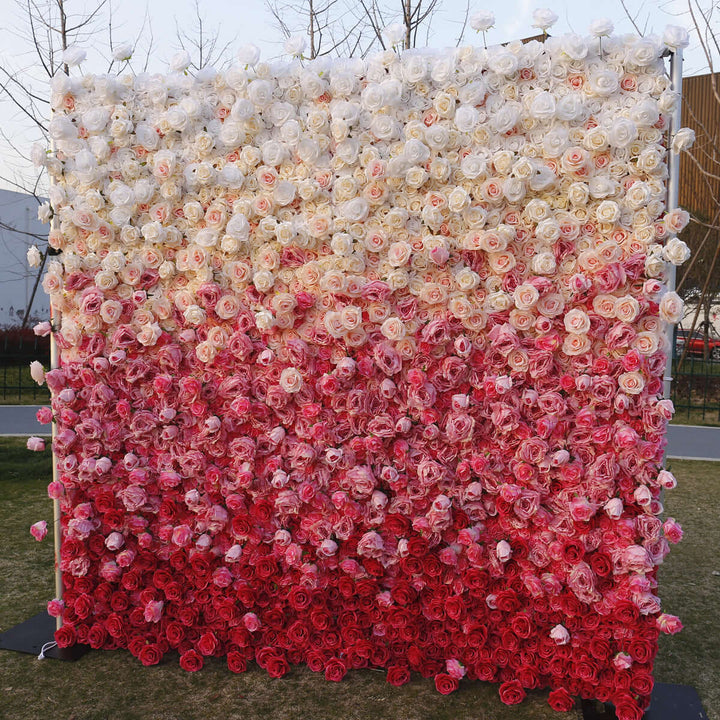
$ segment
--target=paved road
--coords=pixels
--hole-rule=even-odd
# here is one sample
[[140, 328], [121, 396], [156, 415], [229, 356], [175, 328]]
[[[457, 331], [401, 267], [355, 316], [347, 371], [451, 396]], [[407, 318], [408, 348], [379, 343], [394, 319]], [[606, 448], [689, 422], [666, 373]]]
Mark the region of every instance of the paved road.
[[[720, 460], [720, 428], [695, 426], [671, 425], [668, 431], [668, 457], [682, 459]], [[40, 406], [0, 405], [0, 436], [11, 436], [50, 435], [50, 426], [38, 423], [35, 417], [36, 411]]]
[[49, 436], [51, 426], [38, 423], [35, 416], [37, 411], [42, 405], [0, 405], [0, 436], [28, 436], [33, 435], [44, 436]]

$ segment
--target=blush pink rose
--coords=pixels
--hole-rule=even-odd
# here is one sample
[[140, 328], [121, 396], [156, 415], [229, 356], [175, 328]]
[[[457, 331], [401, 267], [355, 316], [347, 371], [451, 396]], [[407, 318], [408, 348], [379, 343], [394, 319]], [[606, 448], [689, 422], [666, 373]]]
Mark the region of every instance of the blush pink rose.
[[30, 532], [34, 539], [39, 542], [43, 540], [47, 535], [47, 524], [45, 520], [37, 522], [30, 527]]
[[41, 438], [33, 436], [28, 438], [26, 446], [28, 450], [40, 452], [45, 450], [45, 441]]

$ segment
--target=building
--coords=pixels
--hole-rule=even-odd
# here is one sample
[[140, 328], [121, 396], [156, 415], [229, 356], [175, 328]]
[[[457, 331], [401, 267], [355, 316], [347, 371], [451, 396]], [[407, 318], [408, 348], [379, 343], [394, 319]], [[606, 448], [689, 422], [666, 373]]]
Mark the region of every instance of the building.
[[[46, 243], [32, 235], [42, 238], [47, 236], [48, 226], [41, 224], [37, 218], [38, 203], [32, 195], [8, 190], [0, 188], [0, 328], [15, 327], [21, 325], [30, 303], [35, 282], [38, 275], [38, 269], [29, 268], [26, 258], [27, 251], [34, 243], [43, 251]], [[48, 320], [50, 315], [49, 298], [40, 285], [29, 309], [29, 326], [41, 320]]]

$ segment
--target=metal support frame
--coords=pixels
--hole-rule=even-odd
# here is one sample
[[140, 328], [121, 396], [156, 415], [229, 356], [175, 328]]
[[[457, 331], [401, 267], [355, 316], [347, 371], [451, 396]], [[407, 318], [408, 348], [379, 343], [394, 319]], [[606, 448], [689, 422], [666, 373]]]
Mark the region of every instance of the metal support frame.
[[[54, 552], [55, 598], [62, 601], [63, 593], [62, 573], [60, 565], [61, 559], [61, 516], [59, 499], [55, 498], [53, 502], [53, 526]], [[50, 340], [50, 363], [51, 369], [59, 368], [59, 354], [55, 334], [60, 329], [60, 312], [53, 305], [51, 300], [50, 305], [51, 323], [53, 327]], [[52, 479], [55, 483], [58, 479], [57, 458], [55, 454], [55, 440], [57, 432], [57, 424], [53, 418], [51, 431], [52, 471]], [[58, 229], [57, 218], [53, 217], [50, 230]], [[60, 614], [56, 619], [56, 629], [60, 629], [62, 625], [62, 618]], [[53, 141], [50, 148], [54, 155], [55, 148]], [[50, 177], [50, 185], [54, 181]]]
[[[671, 85], [673, 92], [677, 93], [676, 103], [671, 116], [669, 139], [669, 156], [668, 169], [669, 173], [667, 201], [666, 208], [668, 212], [678, 207], [679, 193], [680, 154], [673, 151], [672, 142], [675, 135], [681, 126], [682, 94], [682, 76], [683, 58], [682, 49], [677, 49], [671, 53], [670, 67]], [[664, 379], [664, 397], [669, 399], [671, 391], [673, 364], [673, 351], [672, 344], [673, 338], [672, 327], [667, 325], [667, 334], [670, 347], [668, 354]], [[676, 286], [676, 266], [669, 262], [667, 285], [668, 291], [674, 291]]]

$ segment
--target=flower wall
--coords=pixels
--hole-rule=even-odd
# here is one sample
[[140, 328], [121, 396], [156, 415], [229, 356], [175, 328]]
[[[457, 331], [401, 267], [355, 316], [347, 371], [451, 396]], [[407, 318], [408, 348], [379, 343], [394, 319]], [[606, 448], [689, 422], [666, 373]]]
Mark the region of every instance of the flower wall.
[[655, 570], [681, 532], [673, 520], [661, 521], [660, 491], [675, 482], [660, 466], [671, 403], [662, 399], [667, 322], [677, 322], [682, 304], [665, 286], [667, 263], [685, 260], [687, 247], [673, 236], [687, 220], [681, 211], [665, 212], [668, 114], [674, 105], [657, 40], [623, 37], [592, 40], [572, 36], [481, 50], [385, 53], [367, 60], [249, 65], [188, 75], [56, 78], [48, 167], [53, 178], [51, 244], [63, 253], [49, 264], [44, 284], [59, 315], [60, 368], [49, 373], [60, 479], [49, 490], [62, 503], [64, 599], [50, 604], [63, 618], [58, 643], [127, 649], [148, 665], [175, 649], [185, 670], [197, 670], [207, 656], [224, 656], [234, 672], [253, 660], [275, 677], [301, 662], [337, 681], [351, 668], [386, 667], [389, 683], [402, 684], [415, 671], [434, 678], [439, 692], [452, 692], [462, 677], [498, 682], [504, 703], [520, 702], [528, 688], [549, 687], [552, 706], [568, 710], [577, 695], [614, 701], [621, 718], [636, 718], [649, 699], [658, 632], [678, 630], [679, 620], [660, 611]]

